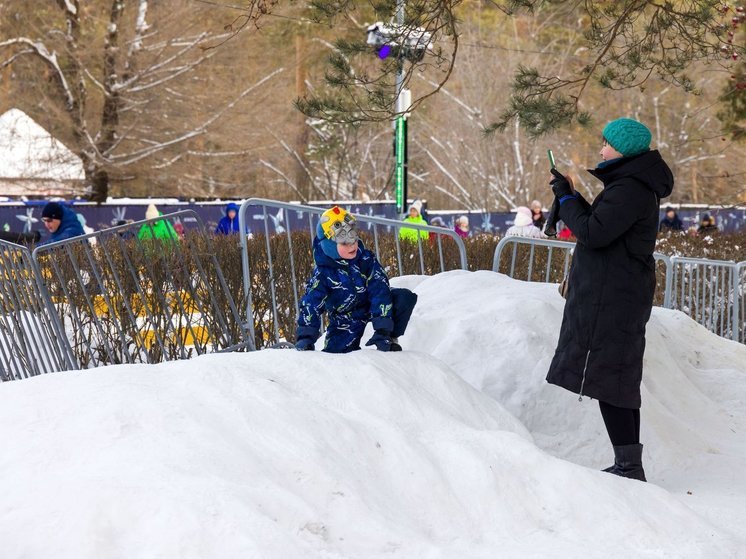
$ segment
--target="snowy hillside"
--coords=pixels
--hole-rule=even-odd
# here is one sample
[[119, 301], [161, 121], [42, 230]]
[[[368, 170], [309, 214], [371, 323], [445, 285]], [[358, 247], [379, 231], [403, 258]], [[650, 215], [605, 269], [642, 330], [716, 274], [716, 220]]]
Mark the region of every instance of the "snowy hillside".
[[83, 372], [56, 374], [0, 385], [0, 556], [4, 558], [351, 558], [669, 558], [745, 558], [746, 484], [738, 478], [746, 462], [746, 348], [717, 338], [675, 312], [656, 310], [650, 325], [642, 415], [648, 485], [596, 471], [612, 462], [596, 403], [578, 398], [543, 381], [559, 327], [563, 302], [553, 287], [514, 281], [491, 273], [452, 272], [431, 278], [403, 278], [393, 283], [414, 287], [421, 297], [400, 355], [368, 350], [340, 356], [282, 350], [205, 356], [190, 361], [151, 366], [119, 366]]

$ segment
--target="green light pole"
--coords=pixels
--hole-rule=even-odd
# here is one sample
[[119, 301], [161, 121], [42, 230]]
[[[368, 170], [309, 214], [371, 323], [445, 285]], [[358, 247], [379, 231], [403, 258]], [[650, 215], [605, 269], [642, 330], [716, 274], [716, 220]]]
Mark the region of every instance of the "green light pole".
[[[395, 121], [395, 190], [396, 210], [399, 215], [404, 214], [407, 198], [407, 124], [404, 112], [409, 108], [406, 104], [406, 95], [403, 86], [404, 79], [403, 66], [403, 60], [400, 55], [398, 62], [398, 69], [396, 79], [396, 111], [399, 115]], [[404, 22], [404, 0], [397, 0], [396, 12], [397, 20], [400, 30]]]
[[395, 121], [395, 162], [394, 185], [396, 208], [398, 214], [404, 214], [407, 200], [407, 120], [404, 115], [399, 115]]

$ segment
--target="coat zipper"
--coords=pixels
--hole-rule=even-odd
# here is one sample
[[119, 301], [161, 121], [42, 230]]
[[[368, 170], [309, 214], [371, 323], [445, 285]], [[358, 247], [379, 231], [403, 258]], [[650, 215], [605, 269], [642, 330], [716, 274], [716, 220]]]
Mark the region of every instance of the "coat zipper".
[[586, 372], [588, 364], [590, 354], [591, 350], [589, 349], [587, 353], [584, 366], [579, 394], [579, 398], [578, 401], [582, 403], [583, 394], [583, 390], [586, 377]]

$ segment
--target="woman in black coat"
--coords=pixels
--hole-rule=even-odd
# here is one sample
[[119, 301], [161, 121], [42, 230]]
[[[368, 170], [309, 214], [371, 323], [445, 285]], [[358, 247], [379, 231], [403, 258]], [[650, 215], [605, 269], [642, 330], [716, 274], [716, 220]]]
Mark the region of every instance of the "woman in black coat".
[[578, 238], [568, 282], [568, 293], [558, 345], [547, 377], [548, 381], [580, 395], [597, 399], [615, 453], [615, 464], [604, 471], [646, 481], [642, 464], [642, 446], [639, 442], [642, 364], [645, 345], [645, 327], [651, 313], [656, 280], [653, 254], [657, 232], [660, 199], [669, 195], [673, 187], [673, 175], [658, 151], [649, 150], [651, 133], [644, 125], [631, 119], [618, 119], [608, 124], [603, 131], [602, 163], [590, 173], [602, 181], [604, 188], [591, 205], [573, 190], [570, 181], [554, 170], [553, 191], [560, 201], [560, 217]]

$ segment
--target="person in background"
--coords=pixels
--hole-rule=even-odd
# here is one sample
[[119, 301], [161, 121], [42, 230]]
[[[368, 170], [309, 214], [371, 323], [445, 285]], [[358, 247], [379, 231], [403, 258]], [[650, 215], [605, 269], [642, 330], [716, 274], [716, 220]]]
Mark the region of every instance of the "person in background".
[[538, 200], [534, 200], [531, 204], [531, 209], [533, 225], [537, 228], [542, 232], [543, 232], [546, 219], [542, 210], [542, 204]]
[[[422, 202], [418, 200], [415, 200], [408, 210], [408, 215], [404, 220], [404, 222], [421, 225], [427, 225], [427, 223], [422, 216]], [[419, 230], [402, 227], [399, 232], [399, 238], [417, 244], [418, 236], [422, 239], [425, 240], [429, 239], [429, 233], [425, 230]]]
[[697, 230], [697, 234], [700, 236], [705, 236], [707, 235], [719, 233], [719, 230], [715, 223], [714, 217], [708, 214], [704, 214], [700, 222], [700, 226]]
[[675, 210], [671, 207], [667, 207], [665, 211], [665, 215], [664, 219], [660, 222], [659, 229], [660, 232], [675, 231], [683, 231], [683, 223], [677, 214]]
[[228, 203], [225, 209], [225, 216], [221, 218], [215, 230], [215, 234], [222, 235], [240, 234], [239, 220], [238, 216], [239, 206], [234, 203]]
[[516, 215], [514, 219], [514, 225], [509, 228], [506, 232], [505, 236], [518, 236], [534, 238], [543, 238], [544, 236], [541, 231], [534, 224], [531, 211], [528, 207], [523, 206], [516, 208]]
[[455, 224], [454, 230], [462, 239], [466, 239], [470, 236], [469, 229], [469, 220], [466, 215], [462, 215], [456, 219]]
[[[146, 223], [141, 226], [138, 235], [138, 239], [143, 240], [148, 239], [171, 240], [178, 241], [179, 237], [174, 228], [168, 219], [161, 219], [154, 222]], [[145, 216], [146, 220], [153, 220], [157, 218], [161, 215], [157, 208], [154, 204], [150, 204], [147, 208]]]
[[558, 230], [557, 239], [565, 241], [570, 241], [574, 240], [574, 235], [570, 229], [567, 225], [560, 221], [561, 222], [557, 222], [562, 224], [561, 229]]
[[38, 244], [44, 245], [86, 234], [83, 228], [76, 212], [69, 208], [57, 202], [48, 202], [42, 210], [42, 222], [51, 235], [49, 239]]
[[[86, 218], [81, 213], [76, 213], [77, 218], [80, 222], [81, 226], [83, 229], [86, 235], [96, 232], [93, 228], [88, 226]], [[98, 242], [95, 237], [88, 238], [90, 244], [94, 245]]]
[[174, 230], [178, 236], [178, 237], [182, 239], [186, 236], [186, 231], [184, 225], [181, 220], [177, 218], [174, 222], [173, 225]]
[[[119, 237], [125, 240], [131, 240], [136, 238], [135, 232], [130, 229], [123, 229], [118, 232]], [[116, 227], [132, 224], [134, 220], [117, 220], [114, 224], [115, 228]]]
[[295, 348], [300, 351], [315, 350], [314, 345], [320, 336], [321, 314], [326, 311], [329, 324], [323, 351], [330, 353], [345, 353], [361, 349], [360, 343], [368, 322], [372, 323], [375, 332], [365, 346], [374, 345], [378, 351], [402, 351], [397, 338], [404, 333], [417, 300], [417, 295], [407, 289], [391, 289], [385, 272], [374, 254], [365, 248], [359, 237], [356, 218], [343, 209], [336, 206], [323, 213], [317, 226], [313, 247], [315, 267], [306, 287], [306, 292], [299, 305]]
[[438, 216], [432, 217], [432, 218], [430, 222], [430, 225], [438, 227], [446, 228], [447, 226], [445, 222], [442, 217]]
[[642, 460], [643, 446], [640, 442], [640, 412], [646, 325], [651, 315], [656, 284], [655, 246], [659, 223], [660, 199], [670, 195], [674, 185], [673, 174], [659, 152], [650, 148], [652, 133], [644, 124], [629, 118], [620, 118], [608, 123], [602, 131], [600, 154], [602, 161], [590, 173], [604, 185], [592, 204], [573, 188], [572, 181], [553, 168], [552, 190], [559, 203], [560, 218], [571, 228], [577, 239], [567, 283], [567, 294], [557, 347], [547, 375], [547, 381], [579, 395], [597, 400], [603, 421], [614, 452], [614, 464], [603, 471], [622, 477], [646, 481]]

